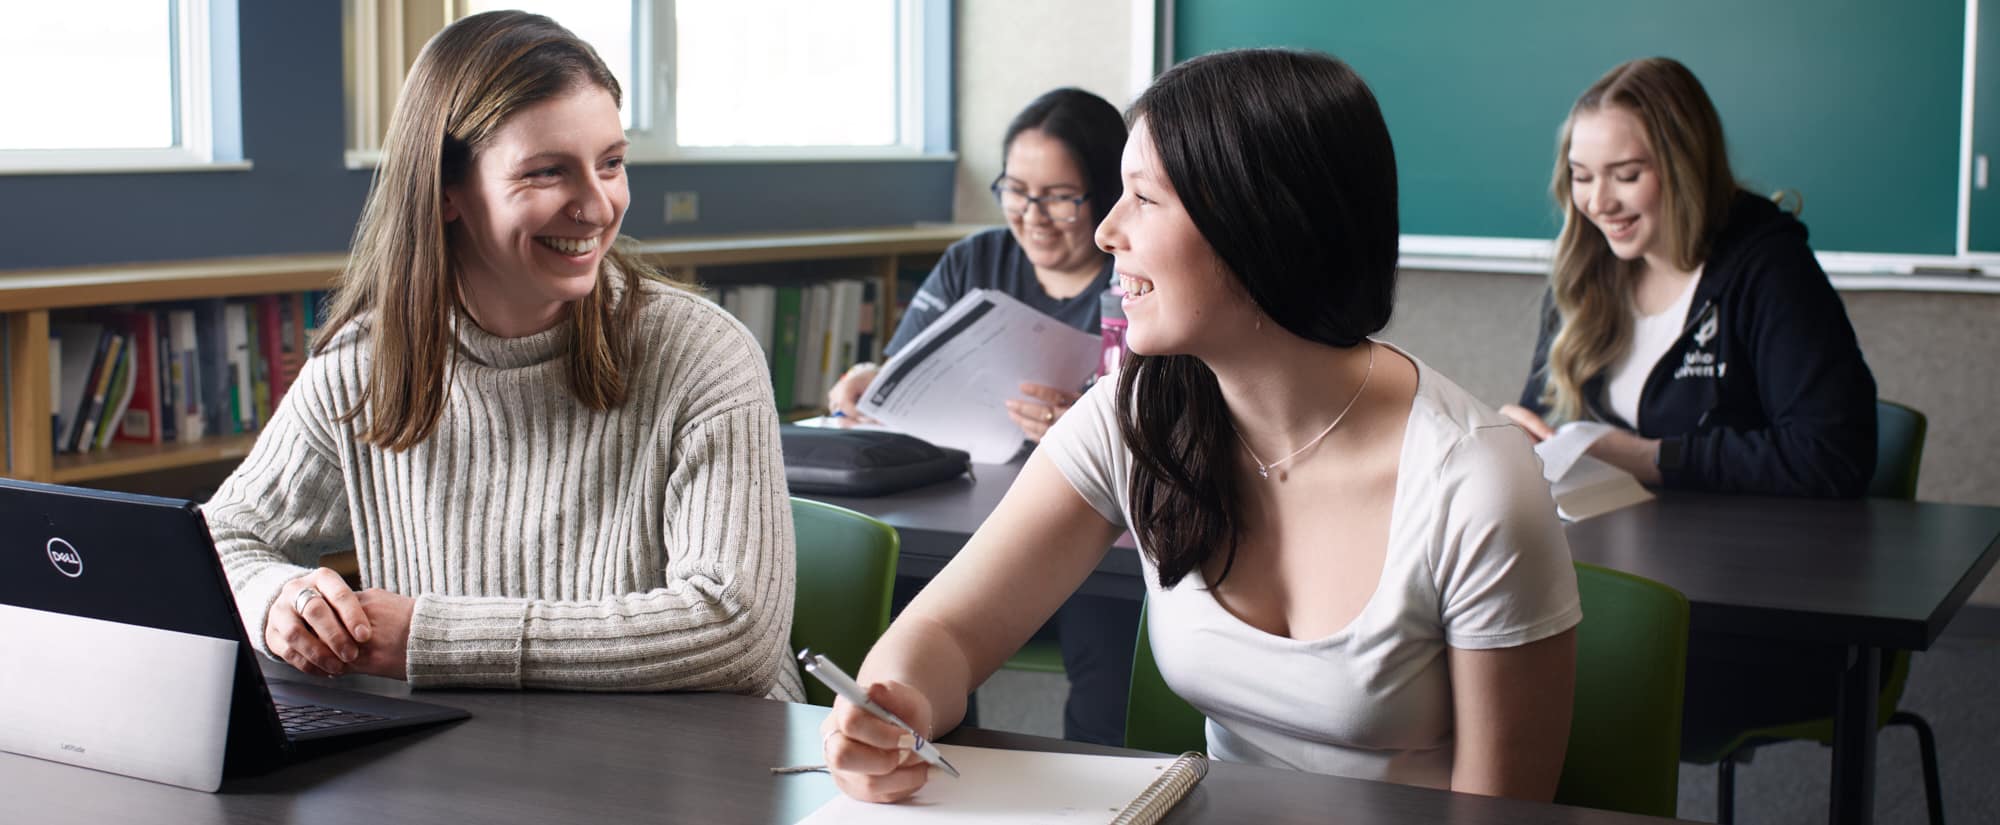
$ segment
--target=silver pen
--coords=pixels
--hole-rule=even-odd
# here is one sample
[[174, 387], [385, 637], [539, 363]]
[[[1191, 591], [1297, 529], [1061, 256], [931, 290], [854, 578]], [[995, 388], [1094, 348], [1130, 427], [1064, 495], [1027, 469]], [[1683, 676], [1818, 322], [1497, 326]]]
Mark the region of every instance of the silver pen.
[[936, 746], [906, 722], [868, 698], [866, 691], [835, 664], [824, 656], [812, 653], [809, 649], [800, 651], [798, 658], [804, 669], [838, 695], [877, 717], [902, 729], [913, 737], [915, 754], [955, 778], [960, 778], [960, 772], [946, 760]]

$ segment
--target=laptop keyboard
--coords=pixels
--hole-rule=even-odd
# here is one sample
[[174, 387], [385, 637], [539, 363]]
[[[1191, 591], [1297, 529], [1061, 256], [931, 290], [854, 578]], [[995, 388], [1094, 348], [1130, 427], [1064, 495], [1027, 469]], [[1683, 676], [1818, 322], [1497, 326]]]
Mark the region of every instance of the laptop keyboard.
[[291, 704], [279, 701], [275, 703], [282, 726], [287, 734], [299, 734], [385, 720], [383, 716], [310, 704]]

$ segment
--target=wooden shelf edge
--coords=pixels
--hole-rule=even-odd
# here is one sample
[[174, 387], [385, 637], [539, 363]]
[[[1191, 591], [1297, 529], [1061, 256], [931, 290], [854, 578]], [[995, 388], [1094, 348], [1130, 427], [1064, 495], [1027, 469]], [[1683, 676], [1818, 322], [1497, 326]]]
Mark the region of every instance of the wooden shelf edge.
[[805, 260], [939, 252], [969, 235], [992, 227], [981, 224], [940, 224], [887, 228], [652, 239], [639, 241], [634, 249], [654, 264], [669, 267], [788, 262]]
[[116, 444], [105, 450], [78, 455], [68, 454], [56, 456], [50, 479], [56, 483], [69, 484], [232, 460], [239, 460], [248, 454], [256, 439], [255, 433], [205, 438], [199, 442], [152, 445]]

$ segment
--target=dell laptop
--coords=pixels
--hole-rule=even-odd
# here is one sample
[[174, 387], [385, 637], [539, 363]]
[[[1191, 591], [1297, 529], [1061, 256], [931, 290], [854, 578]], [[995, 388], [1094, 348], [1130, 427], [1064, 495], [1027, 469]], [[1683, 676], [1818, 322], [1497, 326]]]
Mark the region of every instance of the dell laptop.
[[317, 684], [265, 679], [246, 633], [202, 513], [189, 501], [0, 479], [0, 679], [0, 749], [213, 792], [223, 776], [265, 771], [318, 744], [357, 735], [465, 718], [463, 710]]

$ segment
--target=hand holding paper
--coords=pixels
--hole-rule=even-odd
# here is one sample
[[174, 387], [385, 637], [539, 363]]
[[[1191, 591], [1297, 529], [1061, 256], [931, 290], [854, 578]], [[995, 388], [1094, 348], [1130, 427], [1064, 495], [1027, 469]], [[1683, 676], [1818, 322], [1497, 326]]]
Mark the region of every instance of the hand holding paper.
[[1551, 484], [1559, 515], [1566, 520], [1580, 520], [1654, 498], [1631, 474], [1587, 454], [1591, 445], [1615, 430], [1609, 425], [1596, 422], [1570, 422], [1557, 429], [1554, 435], [1535, 445], [1535, 450], [1542, 460], [1544, 476]]
[[887, 362], [860, 398], [859, 410], [892, 428], [937, 444], [966, 450], [977, 463], [1005, 463], [1019, 451], [1024, 434], [1010, 417], [1006, 401], [1017, 400], [1044, 403], [1020, 393], [1019, 385], [1025, 382], [1059, 388], [1081, 387], [1093, 372], [1100, 341], [995, 290], [975, 290], [967, 294]]

